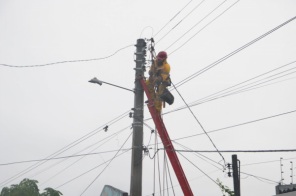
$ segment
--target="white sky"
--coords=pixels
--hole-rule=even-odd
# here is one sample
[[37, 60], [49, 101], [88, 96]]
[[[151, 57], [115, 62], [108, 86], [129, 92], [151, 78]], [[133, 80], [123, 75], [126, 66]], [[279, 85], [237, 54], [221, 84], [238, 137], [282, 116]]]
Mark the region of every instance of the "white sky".
[[[73, 60], [98, 58], [108, 56], [121, 48], [136, 43], [137, 38], [152, 38], [167, 22], [172, 21], [155, 37], [157, 51], [166, 50], [170, 54], [168, 60], [171, 66], [171, 78], [176, 84], [185, 78], [207, 66], [275, 27], [294, 17], [296, 8], [296, 0], [241, 0], [211, 24], [208, 23], [233, 4], [234, 0], [227, 1], [188, 33], [183, 35], [223, 1], [208, 1], [194, 0], [175, 18], [171, 20], [189, 1], [159, 1], [153, 0], [148, 2], [131, 0], [122, 1], [92, 0], [36, 1], [0, 0], [0, 64], [23, 66]], [[133, 93], [106, 85], [100, 86], [88, 83], [91, 78], [96, 77], [104, 81], [130, 88], [134, 87], [134, 47], [132, 46], [105, 60], [62, 64], [30, 68], [0, 67], [0, 134], [1, 164], [19, 161], [42, 159], [57, 151], [94, 130], [109, 125], [108, 132], [101, 131], [58, 156], [118, 150], [131, 132], [130, 127], [132, 120], [126, 113], [124, 118], [110, 126], [110, 121], [133, 108]], [[185, 100], [190, 103], [229, 87], [296, 60], [296, 21], [293, 21], [178, 88]], [[192, 107], [193, 111], [207, 132], [210, 131], [296, 110], [295, 74], [290, 74], [266, 84], [276, 83], [261, 88], [229, 96]], [[49, 161], [22, 176], [6, 181], [36, 163], [28, 163], [0, 166], [0, 187], [18, 183], [25, 177], [38, 180], [40, 189], [48, 187], [58, 188], [64, 195], [80, 195], [102, 170], [104, 165], [63, 186], [59, 186], [113, 157], [116, 151], [97, 155], [87, 156], [61, 173], [61, 171], [80, 158]], [[223, 130], [209, 134], [219, 150], [252, 150], [295, 149], [295, 112], [285, 115]], [[295, 162], [296, 156], [295, 152], [283, 153], [237, 153], [242, 165], [240, 171], [271, 180], [269, 181], [241, 174], [241, 191], [244, 196], [274, 195], [276, 183], [280, 181], [280, 157], [284, 157], [283, 166], [285, 183], [290, 183], [290, 160]], [[104, 185], [109, 184], [129, 193], [130, 175], [130, 151], [116, 158], [83, 195], [94, 196], [100, 194]], [[165, 115], [164, 118], [171, 140], [203, 132], [187, 109]], [[218, 186], [180, 155], [180, 160], [195, 195], [217, 196], [221, 194]], [[226, 185], [232, 188], [232, 178], [228, 178], [219, 165], [199, 158], [192, 153], [182, 153], [191, 161], [214, 180], [218, 178]], [[151, 195], [153, 191], [153, 161], [146, 156], [143, 165], [143, 195]], [[215, 150], [208, 138], [204, 135], [177, 141], [193, 150]], [[185, 105], [176, 91], [172, 91], [175, 97], [174, 105], [165, 107], [164, 113]], [[172, 178], [176, 195], [183, 195], [171, 168]], [[282, 74], [293, 73], [294, 63], [264, 77], [290, 69]], [[221, 157], [216, 153], [202, 153], [216, 162], [221, 161]], [[148, 144], [150, 136], [150, 128], [144, 127], [144, 145]], [[123, 130], [102, 145], [101, 140]], [[227, 162], [231, 162], [231, 153], [222, 153]], [[187, 16], [193, 8], [202, 2], [201, 6]], [[131, 138], [123, 148], [131, 148]], [[151, 117], [145, 106], [145, 119]], [[163, 150], [159, 154], [162, 168]], [[154, 127], [152, 120], [146, 122], [149, 126]], [[168, 47], [182, 36], [184, 37], [170, 47]], [[159, 195], [158, 181], [155, 194]], [[182, 46], [187, 40], [196, 34], [189, 42]], [[261, 162], [269, 162], [260, 164], [246, 165]], [[176, 144], [175, 149], [183, 149]], [[178, 27], [172, 28], [182, 20]], [[155, 141], [153, 134], [151, 144]], [[206, 28], [200, 31], [207, 24]]]

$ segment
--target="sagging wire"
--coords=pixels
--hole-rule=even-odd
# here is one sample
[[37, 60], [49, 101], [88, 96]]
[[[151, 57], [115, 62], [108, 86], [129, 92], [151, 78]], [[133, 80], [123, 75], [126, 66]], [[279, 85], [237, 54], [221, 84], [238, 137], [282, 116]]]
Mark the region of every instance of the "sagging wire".
[[225, 166], [226, 164], [226, 163], [225, 159], [213, 141], [198, 119], [197, 118], [196, 116], [191, 109], [181, 94], [176, 87], [172, 81], [171, 83], [183, 101], [194, 118], [199, 125], [210, 141], [214, 147], [217, 151], [218, 153], [221, 157], [224, 163]]
[[135, 45], [131, 44], [133, 45], [128, 45], [117, 50], [112, 54], [104, 57], [101, 57], [89, 59], [71, 60], [61, 61], [49, 63], [44, 64], [26, 65], [17, 65], [5, 64], [1, 63], [0, 66], [3, 66], [15, 68], [25, 68], [42, 67], [52, 65], [68, 63], [72, 63], [83, 62], [95, 61], [107, 59], [113, 56], [119, 52], [120, 51]]
[[145, 26], [147, 27], [144, 27], [140, 35], [140, 38], [142, 38], [142, 35], [144, 31], [148, 28], [152, 29], [151, 30], [151, 37], [155, 36], [154, 35], [154, 31], [153, 27], [149, 26]]

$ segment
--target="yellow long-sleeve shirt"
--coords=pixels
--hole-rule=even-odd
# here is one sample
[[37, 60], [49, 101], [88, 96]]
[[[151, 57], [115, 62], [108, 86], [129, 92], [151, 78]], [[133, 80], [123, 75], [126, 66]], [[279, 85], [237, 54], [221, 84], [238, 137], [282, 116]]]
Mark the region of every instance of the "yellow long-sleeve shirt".
[[169, 77], [170, 71], [170, 66], [167, 62], [166, 60], [165, 60], [162, 65], [158, 66], [156, 61], [154, 61], [154, 62], [150, 68], [149, 74], [155, 77], [161, 76], [162, 77], [162, 81], [166, 81]]

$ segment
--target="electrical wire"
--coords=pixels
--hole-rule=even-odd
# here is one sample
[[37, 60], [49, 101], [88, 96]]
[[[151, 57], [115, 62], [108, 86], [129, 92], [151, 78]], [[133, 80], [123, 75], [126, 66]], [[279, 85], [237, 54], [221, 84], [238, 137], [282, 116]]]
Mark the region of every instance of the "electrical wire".
[[182, 154], [183, 153], [177, 152], [190, 163], [201, 172], [212, 181], [217, 185], [219, 186], [217, 182], [214, 180], [206, 173], [197, 166], [191, 161]]
[[155, 35], [155, 37], [170, 23], [172, 21], [187, 7], [193, 0], [191, 0], [180, 10], [166, 23]]
[[167, 162], [166, 157], [165, 151], [163, 154], [164, 154], [163, 161], [163, 195], [165, 196], [165, 192], [167, 188], [165, 187], [167, 187], [165, 181], [166, 183], [166, 160]]
[[196, 121], [199, 125], [210, 141], [218, 153], [221, 157], [224, 162], [224, 165], [226, 165], [226, 163], [225, 159], [215, 144], [211, 138], [208, 134], [206, 130], [204, 128], [200, 122], [197, 118], [196, 116], [191, 109], [183, 97], [173, 83], [174, 82], [171, 82], [173, 86], [183, 101], [187, 107], [191, 114], [192, 114]]
[[160, 192], [159, 191], [160, 195], [161, 196], [162, 191], [161, 184], [160, 174], [160, 170], [159, 159], [160, 161], [159, 157], [159, 153], [157, 153], [157, 157], [158, 171], [158, 176], [159, 180], [158, 178], [159, 182], [159, 186]]
[[117, 156], [120, 151], [126, 143], [132, 134], [132, 132], [131, 132], [127, 139], [125, 141], [120, 148], [115, 154], [113, 157], [107, 164], [104, 168], [95, 178], [84, 190], [80, 195], [80, 196], [84, 194], [88, 189], [99, 177], [106, 169]]
[[167, 161], [167, 168], [169, 176], [171, 186], [173, 193], [174, 196], [175, 196], [175, 193], [173, 184], [171, 176], [171, 174], [168, 163]]
[[240, 173], [253, 177], [257, 179], [262, 179], [267, 181], [272, 182], [276, 184], [279, 184], [277, 183], [279, 182], [275, 181], [265, 178], [257, 176], [243, 172]]
[[158, 43], [171, 32], [181, 23], [192, 13], [199, 7], [200, 7], [200, 5], [206, 0], [201, 1], [199, 4], [198, 4], [184, 17], [170, 30], [162, 37], [156, 42]]
[[[97, 128], [83, 136], [73, 142], [69, 144], [52, 154], [46, 157], [45, 159], [47, 159], [55, 157], [59, 155], [73, 147], [77, 145], [83, 141], [91, 137], [101, 131], [105, 129], [102, 128], [106, 126], [106, 124], [103, 124], [101, 127]], [[20, 172], [9, 178], [5, 180], [0, 183], [0, 186], [3, 186], [24, 175], [33, 170], [46, 163], [48, 161], [44, 160], [46, 161], [39, 162], [32, 165]], [[127, 115], [129, 111], [120, 115], [107, 123], [109, 126], [117, 122], [123, 118]]]
[[[155, 186], [156, 188], [155, 184], [157, 183], [155, 183], [156, 179], [155, 181], [156, 177], [156, 165], [155, 167], [156, 163], [156, 159], [154, 159], [153, 174], [153, 196], [155, 193], [155, 188], [156, 190]], [[154, 142], [154, 153], [156, 156], [156, 152], [159, 152], [157, 151], [156, 151], [158, 143], [157, 138], [157, 132], [156, 132], [157, 130], [155, 129], [156, 135], [155, 133]]]
[[268, 35], [272, 33], [296, 19], [296, 16], [294, 16], [294, 17], [288, 20], [274, 28], [260, 36], [244, 45], [230, 53], [223, 57], [219, 59], [213, 63], [209, 65], [197, 72], [187, 77], [176, 84], [176, 87], [179, 87], [188, 82], [194, 78], [198, 76], [212, 68], [216, 66], [227, 59], [236, 54], [244, 49], [257, 42]]
[[140, 35], [140, 38], [142, 38], [142, 35], [145, 30], [145, 29], [150, 28], [152, 32], [151, 35], [151, 37], [154, 37], [153, 34], [154, 34], [154, 30], [153, 27], [149, 26], [147, 26], [144, 28], [143, 29]]
[[[196, 102], [200, 102], [207, 99], [207, 98], [211, 98], [215, 96], [213, 95], [218, 95], [225, 91], [230, 92], [226, 90], [234, 89], [232, 88], [237, 87], [241, 85], [249, 82], [256, 79], [268, 74], [272, 73], [273, 72], [283, 68], [296, 62], [296, 61], [292, 61], [292, 62], [286, 64], [279, 67], [275, 69], [273, 69], [264, 73], [263, 73], [251, 78], [239, 83], [225, 89], [221, 90], [217, 92], [207, 96], [192, 103], [193, 105]], [[292, 69], [294, 69], [293, 67]]]
[[[236, 127], [244, 125], [253, 123], [269, 119], [285, 115], [290, 114], [296, 112], [296, 110], [292, 110], [292, 111], [282, 113], [266, 117], [258, 119], [245, 122], [237, 124], [222, 128], [217, 129], [210, 131], [206, 132], [208, 133], [211, 133], [220, 131]], [[200, 134], [196, 134], [192, 135], [179, 138], [173, 139], [172, 141], [180, 140], [193, 137], [205, 134], [206, 133], [198, 133]]]
[[[280, 162], [280, 160], [270, 160], [272, 161], [268, 161], [260, 162], [252, 163], [241, 165], [242, 166], [248, 166], [261, 164], [272, 163], [276, 162]], [[283, 160], [291, 160], [296, 159], [296, 157], [292, 157], [294, 158], [290, 158], [282, 159]]]
[[[295, 152], [296, 150], [296, 149], [274, 149], [272, 150], [220, 150], [220, 152], [231, 153], [266, 153], [283, 152]], [[218, 151], [208, 150], [182, 150], [174, 149], [175, 152], [188, 152], [193, 153], [191, 152], [200, 153], [214, 153]], [[162, 149], [158, 149], [161, 150], [165, 150], [163, 147]]]
[[[203, 21], [209, 16], [213, 13], [226, 2], [229, 0], [225, 0], [217, 6], [204, 17], [195, 24], [181, 36], [167, 47], [165, 50], [168, 50], [170, 48], [186, 35], [191, 31], [198, 25]], [[183, 45], [172, 52], [171, 51], [170, 55], [174, 53], [175, 51], [179, 49], [184, 45], [191, 39], [195, 36], [200, 32], [203, 30], [214, 21], [218, 18], [225, 12], [229, 9], [231, 9], [229, 8], [227, 9], [226, 9], [223, 13], [219, 15], [213, 20], [206, 25], [200, 30], [196, 34], [183, 44]], [[238, 2], [237, 0], [236, 4]]]
[[[46, 161], [44, 160], [49, 161], [61, 159], [75, 158], [77, 157], [86, 156], [102, 154], [107, 153], [116, 152], [119, 150], [108, 150], [110, 151], [105, 151], [90, 153], [81, 154], [73, 155], [58, 157], [47, 159], [39, 159], [31, 160], [21, 161], [5, 163], [1, 163], [0, 166], [6, 166], [10, 165], [19, 164], [35, 162]], [[120, 149], [123, 151], [130, 150], [131, 148], [129, 149]]]
[[[286, 74], [282, 75], [280, 75], [286, 72], [290, 71], [294, 69], [296, 69], [296, 67], [295, 67], [288, 70], [282, 71], [284, 72], [277, 73], [271, 76], [269, 76], [260, 80], [252, 82], [252, 83], [242, 86], [236, 89], [233, 89], [229, 91], [227, 91], [221, 94], [220, 95], [209, 99], [201, 102], [201, 103], [208, 102], [208, 101], [223, 97], [235, 94], [239, 94], [237, 93], [248, 91], [248, 89], [254, 89], [256, 87], [261, 85], [278, 79], [296, 73], [296, 71], [290, 72]], [[274, 77], [277, 76], [279, 77]], [[270, 78], [272, 79], [267, 79]], [[279, 75], [281, 76], [278, 76]]]
[[[72, 163], [56, 173], [56, 174], [52, 176], [43, 182], [42, 182], [41, 186], [42, 185], [46, 183], [57, 176], [61, 174], [68, 169], [77, 163], [84, 158], [86, 157], [84, 156], [81, 157], [81, 158]], [[107, 139], [108, 139], [108, 140], [98, 146], [89, 152], [90, 153], [91, 153], [99, 148], [103, 145], [108, 142], [116, 136], [119, 136], [117, 135], [131, 126], [129, 126], [115, 133], [110, 136], [107, 137], [103, 139], [98, 142], [94, 143], [96, 144], [101, 142]], [[83, 151], [86, 149], [81, 150]], [[45, 171], [48, 169], [43, 170]]]
[[[214, 163], [220, 165], [218, 166], [222, 166], [223, 169], [221, 170], [223, 171], [225, 166], [221, 164], [220, 163], [213, 160], [203, 155], [196, 151], [195, 150], [194, 155], [201, 159], [210, 164], [216, 168], [220, 170], [222, 169], [213, 164], [208, 161], [210, 161]], [[193, 150], [175, 141], [172, 141], [183, 148], [193, 152]], [[161, 150], [163, 149], [158, 149]], [[216, 150], [215, 152], [217, 152]]]
[[[209, 95], [205, 97], [198, 100], [192, 102], [188, 104], [191, 107], [195, 106], [211, 101], [215, 100], [232, 95], [238, 94], [244, 92], [255, 89], [260, 85], [286, 76], [294, 73], [296, 72], [291, 72], [287, 74], [277, 77], [276, 78], [273, 76], [276, 76], [285, 72], [290, 71], [296, 68], [296, 67], [289, 69], [284, 71], [262, 79], [248, 84], [244, 86], [239, 86], [241, 85], [268, 74], [269, 74], [275, 71], [283, 68], [296, 62], [296, 61], [294, 61], [289, 63], [272, 70], [259, 75], [250, 79], [244, 81], [232, 86]], [[164, 115], [177, 111], [182, 110], [187, 108], [186, 105], [167, 112], [162, 115]], [[269, 79], [271, 80], [263, 81], [265, 80], [272, 77], [274, 77], [275, 78]], [[252, 87], [252, 84], [256, 84], [254, 85]], [[238, 87], [236, 88], [233, 87]]]
[[[112, 135], [105, 138], [95, 143], [96, 144], [97, 144], [107, 139], [109, 139], [94, 149], [89, 152], [90, 153], [91, 153], [108, 142], [112, 139], [114, 138], [112, 137], [118, 136], [118, 134], [130, 127], [132, 126], [129, 126], [122, 129], [116, 133], [112, 134]], [[55, 166], [56, 166], [67, 160], [68, 159], [66, 159], [61, 160], [61, 161], [49, 166], [38, 172], [29, 177], [30, 178], [34, 178], [34, 177], [47, 171]], [[55, 176], [59, 175], [60, 174], [64, 171], [72, 166], [76, 163], [86, 157], [84, 156], [81, 157], [81, 158], [77, 160], [72, 164], [64, 169], [60, 172], [58, 172]], [[76, 153], [73, 154], [73, 156], [82, 152], [89, 148], [91, 146], [89, 146], [85, 148]], [[90, 145], [92, 146], [95, 144]]]
[[95, 61], [104, 60], [109, 58], [113, 56], [119, 52], [120, 51], [135, 45], [131, 44], [133, 45], [128, 45], [117, 50], [113, 53], [110, 55], [103, 57], [94, 58], [90, 59], [70, 60], [54, 62], [50, 63], [43, 64], [27, 65], [17, 65], [5, 64], [1, 63], [0, 66], [4, 66], [14, 68], [24, 68], [41, 67], [53, 65], [60, 64], [71, 63], [84, 62]]
[[[74, 178], [73, 178], [70, 180], [56, 187], [55, 189], [57, 189], [75, 180], [88, 173], [105, 164], [109, 162], [115, 158], [113, 156], [112, 158], [94, 167], [79, 175]], [[128, 150], [122, 153], [117, 155], [116, 158], [124, 154], [130, 150]]]

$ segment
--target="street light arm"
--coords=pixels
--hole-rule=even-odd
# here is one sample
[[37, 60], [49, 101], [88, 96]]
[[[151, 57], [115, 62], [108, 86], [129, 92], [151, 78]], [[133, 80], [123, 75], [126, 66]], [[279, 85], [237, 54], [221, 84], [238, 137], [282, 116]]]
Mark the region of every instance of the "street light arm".
[[113, 84], [99, 80], [95, 77], [92, 79], [88, 81], [91, 83], [95, 83], [101, 85], [104, 83], [112, 86], [120, 88], [126, 90], [133, 92], [135, 91], [124, 87], [123, 87]]

